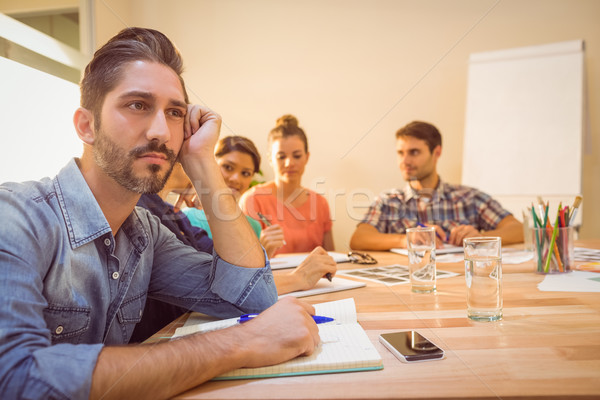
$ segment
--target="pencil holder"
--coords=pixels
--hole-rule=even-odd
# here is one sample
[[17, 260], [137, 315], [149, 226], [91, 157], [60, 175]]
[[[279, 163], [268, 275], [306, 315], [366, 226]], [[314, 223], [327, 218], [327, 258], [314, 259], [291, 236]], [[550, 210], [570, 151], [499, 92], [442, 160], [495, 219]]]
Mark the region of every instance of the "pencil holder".
[[574, 232], [574, 228], [570, 225], [569, 227], [555, 228], [551, 227], [541, 228], [533, 228], [533, 244], [535, 257], [534, 258], [536, 268], [536, 272], [544, 274], [566, 273], [571, 271], [573, 260], [573, 250], [574, 246], [573, 242]]

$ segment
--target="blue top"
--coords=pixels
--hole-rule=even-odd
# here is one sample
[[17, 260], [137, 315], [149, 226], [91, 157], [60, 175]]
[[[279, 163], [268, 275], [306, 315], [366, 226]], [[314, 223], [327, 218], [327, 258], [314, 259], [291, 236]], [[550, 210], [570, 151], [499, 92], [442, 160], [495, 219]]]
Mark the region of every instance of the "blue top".
[[224, 318], [260, 312], [277, 301], [277, 294], [268, 263], [261, 269], [244, 268], [227, 263], [215, 254], [202, 253], [183, 243], [146, 210], [136, 206], [115, 237], [74, 159], [55, 178], [23, 183], [7, 183], [0, 186], [0, 326], [0, 391], [2, 399], [23, 398], [89, 398], [92, 373], [102, 346], [127, 344], [135, 324], [140, 320], [145, 301], [148, 295], [198, 311]]
[[[188, 208], [182, 210], [188, 218], [192, 225], [200, 228], [204, 230], [208, 233], [209, 237], [212, 238], [212, 234], [204, 210], [199, 209], [195, 208]], [[262, 229], [260, 222], [248, 216], [246, 216], [247, 219], [259, 239]]]

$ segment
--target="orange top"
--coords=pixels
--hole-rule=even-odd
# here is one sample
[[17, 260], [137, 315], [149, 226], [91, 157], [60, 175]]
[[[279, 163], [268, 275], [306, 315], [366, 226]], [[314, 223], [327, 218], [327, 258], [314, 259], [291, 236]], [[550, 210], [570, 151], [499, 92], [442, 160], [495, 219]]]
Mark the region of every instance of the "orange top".
[[241, 200], [241, 207], [244, 213], [261, 222], [264, 230], [266, 226], [258, 215], [260, 212], [273, 225], [277, 224], [281, 226], [285, 237], [286, 244], [277, 250], [275, 254], [286, 253], [311, 252], [315, 247], [324, 245], [324, 234], [332, 229], [332, 224], [327, 199], [313, 191], [304, 189], [309, 197], [300, 207], [296, 208], [289, 203], [280, 201], [267, 184], [262, 184], [254, 187], [244, 194]]

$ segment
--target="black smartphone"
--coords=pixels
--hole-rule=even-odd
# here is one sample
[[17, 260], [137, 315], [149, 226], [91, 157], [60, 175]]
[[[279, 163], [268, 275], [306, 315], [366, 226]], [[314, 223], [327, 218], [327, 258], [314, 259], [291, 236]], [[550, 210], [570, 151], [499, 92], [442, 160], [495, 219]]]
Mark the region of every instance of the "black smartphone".
[[379, 337], [380, 342], [397, 357], [400, 361], [407, 362], [411, 362], [433, 360], [442, 359], [444, 356], [444, 351], [419, 333], [415, 331], [404, 331], [382, 334]]

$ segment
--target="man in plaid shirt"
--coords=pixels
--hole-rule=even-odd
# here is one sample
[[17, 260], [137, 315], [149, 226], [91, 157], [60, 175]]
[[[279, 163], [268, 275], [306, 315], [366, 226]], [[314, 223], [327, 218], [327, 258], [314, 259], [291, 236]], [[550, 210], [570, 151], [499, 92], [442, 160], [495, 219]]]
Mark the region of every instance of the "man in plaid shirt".
[[504, 244], [523, 242], [523, 233], [522, 224], [509, 212], [490, 196], [474, 188], [446, 183], [441, 180], [436, 170], [437, 163], [442, 151], [442, 139], [437, 127], [425, 122], [413, 121], [399, 130], [396, 134], [397, 141], [396, 145], [399, 167], [404, 179], [408, 182], [404, 189], [394, 189], [377, 197], [353, 234], [350, 244], [351, 248], [359, 250], [388, 250], [392, 248], [406, 247], [406, 229], [420, 225], [435, 226], [437, 235], [444, 242], [461, 246], [464, 238], [476, 236], [500, 236]]

